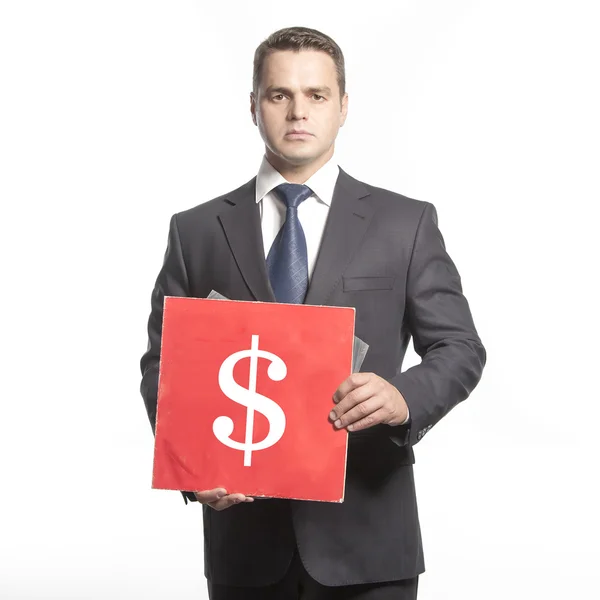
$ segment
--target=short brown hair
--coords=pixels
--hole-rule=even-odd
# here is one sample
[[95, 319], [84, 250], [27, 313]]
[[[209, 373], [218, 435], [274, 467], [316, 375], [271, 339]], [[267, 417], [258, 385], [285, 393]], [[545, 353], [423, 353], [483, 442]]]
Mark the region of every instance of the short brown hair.
[[333, 59], [337, 74], [337, 79], [340, 92], [340, 99], [345, 95], [345, 66], [343, 53], [338, 45], [333, 39], [319, 31], [304, 27], [291, 27], [278, 30], [270, 35], [257, 47], [254, 57], [253, 74], [253, 93], [257, 94], [265, 58], [273, 52], [289, 50], [297, 51], [304, 50], [313, 50], [325, 52]]

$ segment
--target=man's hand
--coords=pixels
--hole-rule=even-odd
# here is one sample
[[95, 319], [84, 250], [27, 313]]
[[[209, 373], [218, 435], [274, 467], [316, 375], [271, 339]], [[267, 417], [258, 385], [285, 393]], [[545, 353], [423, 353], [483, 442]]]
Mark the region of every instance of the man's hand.
[[347, 427], [348, 431], [357, 431], [382, 423], [394, 426], [402, 424], [408, 416], [408, 408], [404, 398], [397, 388], [382, 378], [372, 373], [354, 373], [339, 386], [332, 399], [336, 405], [329, 416], [337, 428]]
[[254, 498], [238, 493], [228, 494], [226, 490], [222, 488], [213, 489], [213, 490], [193, 492], [199, 503], [205, 504], [218, 511], [223, 510], [237, 504], [245, 502], [253, 502]]

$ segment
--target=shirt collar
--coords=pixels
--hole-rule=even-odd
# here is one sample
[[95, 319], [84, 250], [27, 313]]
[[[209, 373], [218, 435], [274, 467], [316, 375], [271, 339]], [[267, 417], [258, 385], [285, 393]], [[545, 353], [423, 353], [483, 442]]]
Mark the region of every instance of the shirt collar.
[[[307, 180], [305, 183], [321, 201], [330, 206], [339, 173], [339, 167], [332, 158]], [[289, 183], [268, 161], [264, 155], [256, 178], [256, 202], [258, 203], [270, 192], [276, 187], [283, 183]]]

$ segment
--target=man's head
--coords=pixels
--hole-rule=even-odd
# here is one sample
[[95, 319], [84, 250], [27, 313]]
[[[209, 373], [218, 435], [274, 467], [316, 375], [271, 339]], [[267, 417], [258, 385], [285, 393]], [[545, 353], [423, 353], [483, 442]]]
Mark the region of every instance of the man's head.
[[346, 120], [348, 96], [345, 92], [345, 72], [343, 55], [340, 48], [331, 38], [313, 29], [295, 27], [280, 30], [272, 34], [257, 47], [254, 59], [253, 90], [251, 94], [251, 111], [253, 120], [265, 142], [267, 158], [279, 171], [298, 170], [314, 172], [332, 156], [337, 133]]

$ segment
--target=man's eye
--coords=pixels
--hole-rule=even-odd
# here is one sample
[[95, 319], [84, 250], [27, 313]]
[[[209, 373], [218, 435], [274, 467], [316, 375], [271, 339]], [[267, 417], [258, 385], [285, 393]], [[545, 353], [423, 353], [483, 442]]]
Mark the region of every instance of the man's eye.
[[323, 99], [324, 99], [324, 97], [320, 95], [316, 94], [313, 94], [313, 98], [314, 98], [319, 101]]
[[272, 99], [276, 100], [283, 99], [283, 94], [278, 94], [272, 97], [274, 98]]

